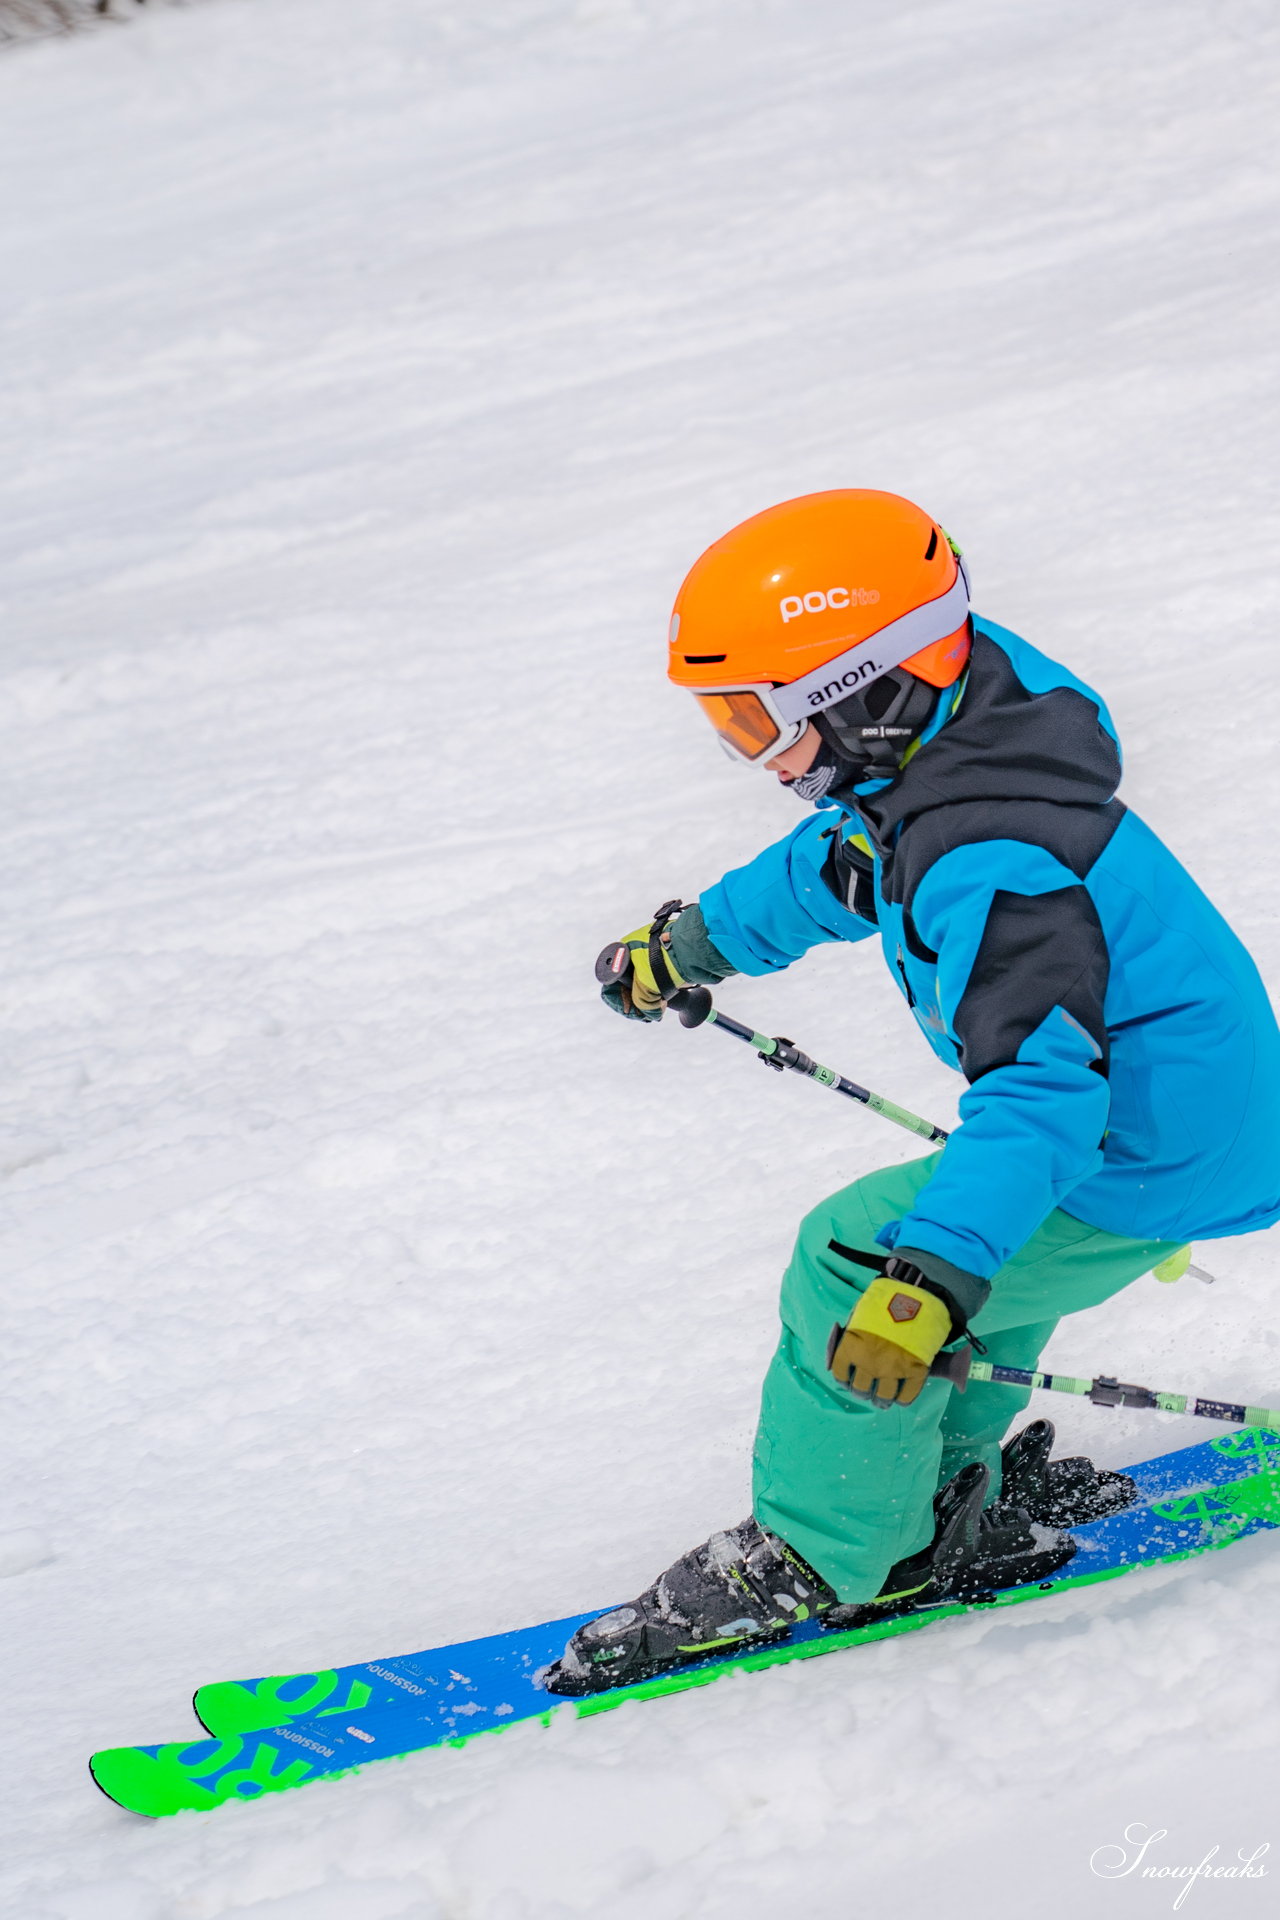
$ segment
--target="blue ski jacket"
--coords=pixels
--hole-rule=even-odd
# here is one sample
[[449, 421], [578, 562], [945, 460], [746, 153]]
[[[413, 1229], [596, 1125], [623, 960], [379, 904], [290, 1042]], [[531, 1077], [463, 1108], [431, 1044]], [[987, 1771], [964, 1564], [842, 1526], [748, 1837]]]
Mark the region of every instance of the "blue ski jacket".
[[702, 894], [700, 904], [709, 937], [731, 968], [755, 975], [781, 970], [817, 943], [879, 937], [885, 960], [934, 1052], [968, 1078], [957, 1127], [909, 1216], [885, 1240], [929, 1251], [985, 1282], [1057, 1208], [1122, 1236], [1179, 1241], [1235, 1235], [1280, 1220], [1280, 1030], [1254, 962], [1230, 928], [1164, 844], [1114, 796], [1121, 770], [1119, 744], [1107, 708], [1093, 691], [1011, 632], [978, 619], [967, 675], [943, 700], [919, 747], [892, 782], [867, 783], [833, 813], [829, 802], [788, 836]]

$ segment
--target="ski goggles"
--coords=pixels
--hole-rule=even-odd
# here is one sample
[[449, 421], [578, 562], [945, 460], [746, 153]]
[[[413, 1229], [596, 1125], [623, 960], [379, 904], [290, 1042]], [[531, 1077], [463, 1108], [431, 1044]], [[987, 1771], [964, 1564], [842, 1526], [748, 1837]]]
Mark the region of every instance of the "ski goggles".
[[968, 617], [969, 579], [962, 561], [952, 586], [938, 598], [903, 615], [873, 635], [794, 682], [785, 685], [753, 684], [695, 689], [694, 696], [727, 753], [748, 764], [782, 753], [798, 741], [814, 715], [844, 700], [960, 628]]

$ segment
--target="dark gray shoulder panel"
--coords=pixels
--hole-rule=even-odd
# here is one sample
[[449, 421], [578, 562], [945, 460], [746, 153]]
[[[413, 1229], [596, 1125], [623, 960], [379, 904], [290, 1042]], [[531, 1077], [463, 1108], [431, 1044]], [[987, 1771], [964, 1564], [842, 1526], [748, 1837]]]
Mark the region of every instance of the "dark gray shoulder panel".
[[963, 800], [919, 814], [907, 822], [889, 859], [883, 862], [882, 884], [887, 898], [909, 909], [919, 884], [935, 862], [957, 847], [1003, 839], [1027, 843], [1045, 849], [1080, 879], [1085, 878], [1105, 849], [1126, 811], [1123, 803], [1114, 799], [1101, 806], [1066, 806], [1040, 799], [1000, 799]]
[[1114, 796], [1122, 773], [1118, 746], [1101, 721], [1096, 704], [1074, 688], [1060, 687], [1033, 694], [1018, 678], [1006, 653], [978, 628], [975, 632], [972, 655], [961, 706], [939, 733], [906, 764], [898, 781], [872, 803], [887, 825], [898, 824], [931, 807], [984, 797], [1038, 799], [1065, 805], [1102, 805]]
[[983, 937], [955, 1020], [962, 1067], [970, 1084], [994, 1069], [1014, 1061], [1023, 1043], [1055, 1008], [1060, 1006], [1096, 1047], [1095, 1069], [1105, 1076], [1109, 1066], [1109, 1042], [1103, 1011], [1109, 975], [1109, 955], [1103, 930], [1088, 890], [1080, 884], [1037, 896], [998, 891], [993, 896]]
[[1119, 749], [1101, 721], [1096, 703], [1074, 688], [1058, 687], [1034, 694], [1020, 681], [1007, 654], [977, 626], [964, 692], [957, 713], [905, 764], [899, 777], [879, 793], [859, 800], [858, 808], [881, 857], [883, 897], [909, 909], [922, 876], [946, 853], [962, 845], [1005, 838], [1042, 847], [1084, 879], [1108, 843], [1126, 810], [1114, 796], [1120, 775]]

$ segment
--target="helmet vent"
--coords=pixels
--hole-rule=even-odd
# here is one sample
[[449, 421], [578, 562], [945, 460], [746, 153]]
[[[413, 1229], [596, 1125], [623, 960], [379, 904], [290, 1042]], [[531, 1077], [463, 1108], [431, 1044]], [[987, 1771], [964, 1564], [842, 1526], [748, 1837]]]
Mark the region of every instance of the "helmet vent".
[[938, 533], [936, 527], [932, 531], [926, 552], [924, 557], [926, 562], [931, 561], [934, 556], [938, 546]]
[[727, 655], [723, 653], [703, 655], [694, 656], [685, 654], [684, 659], [686, 664], [720, 664], [726, 660]]

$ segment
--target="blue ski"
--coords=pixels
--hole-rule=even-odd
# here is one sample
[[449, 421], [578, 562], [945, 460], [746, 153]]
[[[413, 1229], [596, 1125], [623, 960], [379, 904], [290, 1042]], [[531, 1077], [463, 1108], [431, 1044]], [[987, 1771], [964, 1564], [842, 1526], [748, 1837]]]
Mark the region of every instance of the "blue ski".
[[[403, 1755], [562, 1711], [584, 1717], [631, 1700], [684, 1690], [716, 1680], [728, 1671], [764, 1668], [915, 1630], [972, 1608], [954, 1603], [849, 1630], [829, 1632], [810, 1620], [779, 1641], [689, 1664], [652, 1680], [573, 1700], [549, 1694], [538, 1680], [578, 1625], [606, 1609], [601, 1607], [541, 1626], [321, 1672], [217, 1683], [198, 1689], [195, 1709], [214, 1738], [101, 1751], [89, 1762], [97, 1784], [120, 1804], [147, 1815], [213, 1807], [231, 1799], [250, 1799], [344, 1772], [371, 1760]], [[1039, 1584], [1004, 1589], [982, 1605], [1007, 1606], [1227, 1545], [1255, 1531], [1280, 1526], [1280, 1433], [1252, 1427], [1127, 1468], [1139, 1488], [1139, 1501], [1116, 1514], [1074, 1530], [1079, 1552], [1061, 1571]]]

